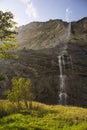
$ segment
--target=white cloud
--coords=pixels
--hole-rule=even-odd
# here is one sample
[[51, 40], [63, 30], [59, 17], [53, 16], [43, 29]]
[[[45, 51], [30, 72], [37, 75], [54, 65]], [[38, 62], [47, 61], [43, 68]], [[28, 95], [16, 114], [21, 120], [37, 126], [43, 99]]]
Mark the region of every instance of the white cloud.
[[31, 1], [29, 0], [20, 0], [25, 4], [26, 4]]
[[26, 14], [30, 17], [37, 18], [37, 12], [35, 8], [31, 2], [29, 3], [28, 3], [27, 7], [25, 13], [26, 11]]
[[37, 18], [38, 17], [36, 9], [33, 4], [31, 0], [20, 0], [26, 5], [26, 9], [25, 12], [28, 16], [30, 18]]
[[69, 21], [70, 17], [71, 17], [72, 11], [70, 8], [66, 8], [66, 21]]

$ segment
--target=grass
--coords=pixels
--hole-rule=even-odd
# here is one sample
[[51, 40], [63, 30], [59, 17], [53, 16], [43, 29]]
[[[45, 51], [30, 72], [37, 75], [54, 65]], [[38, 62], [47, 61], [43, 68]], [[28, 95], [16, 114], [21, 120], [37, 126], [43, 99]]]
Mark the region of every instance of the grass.
[[2, 105], [3, 107], [3, 114], [5, 111], [5, 113], [0, 119], [0, 130], [34, 130], [87, 130], [87, 109], [85, 108], [73, 107], [56, 105], [52, 106], [47, 105], [39, 103], [33, 102], [32, 109], [27, 110], [23, 104], [22, 103], [22, 107], [19, 111], [18, 109], [16, 105], [17, 104], [13, 104], [8, 101], [2, 101], [4, 100], [0, 101], [1, 106], [0, 109], [0, 115], [2, 114], [1, 109]]

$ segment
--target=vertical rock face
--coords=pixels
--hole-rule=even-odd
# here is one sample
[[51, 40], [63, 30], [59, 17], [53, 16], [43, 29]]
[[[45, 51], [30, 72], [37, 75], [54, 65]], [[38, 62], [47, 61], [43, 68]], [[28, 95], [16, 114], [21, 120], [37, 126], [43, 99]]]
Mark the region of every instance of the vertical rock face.
[[[14, 77], [20, 77], [31, 78], [32, 82], [32, 91], [35, 97], [35, 100], [49, 104], [59, 104], [59, 103], [63, 104], [87, 107], [87, 18], [83, 18], [83, 19], [76, 22], [73, 22], [69, 24], [60, 20], [51, 20], [47, 22], [34, 22], [27, 25], [21, 27], [20, 31], [17, 37], [19, 40], [18, 44], [21, 46], [21, 50], [14, 51], [19, 57], [20, 58], [16, 60], [12, 59], [3, 61], [0, 60], [0, 73], [4, 74], [4, 78], [0, 81], [0, 96], [1, 98], [5, 98], [4, 91], [9, 88], [11, 88], [11, 79]], [[62, 68], [62, 73], [61, 71]], [[62, 79], [61, 77], [62, 74]]]
[[[87, 88], [87, 80], [86, 82], [87, 76], [87, 60], [86, 62], [87, 56], [87, 51], [85, 50], [87, 47], [87, 45], [81, 46], [83, 45], [79, 45], [79, 43], [72, 43], [74, 44], [69, 44], [68, 48], [71, 55], [72, 55], [73, 71], [73, 75], [70, 77], [69, 77], [71, 80], [68, 79], [69, 89], [70, 89], [69, 92], [70, 97], [74, 97], [74, 99], [70, 100], [69, 101], [69, 102], [73, 102], [74, 105], [80, 105], [87, 106], [86, 102]], [[71, 91], [72, 89], [73, 93]]]

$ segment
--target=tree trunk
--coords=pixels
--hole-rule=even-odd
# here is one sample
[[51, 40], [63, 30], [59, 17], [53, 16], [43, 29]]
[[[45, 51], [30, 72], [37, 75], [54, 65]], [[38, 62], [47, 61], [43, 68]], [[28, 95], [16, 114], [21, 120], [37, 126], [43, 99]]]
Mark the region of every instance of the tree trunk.
[[32, 109], [32, 101], [30, 101], [29, 104], [29, 109]]
[[18, 99], [17, 104], [18, 110], [20, 110], [21, 106], [20, 101]]
[[25, 105], [28, 110], [28, 104], [27, 100], [24, 100]]

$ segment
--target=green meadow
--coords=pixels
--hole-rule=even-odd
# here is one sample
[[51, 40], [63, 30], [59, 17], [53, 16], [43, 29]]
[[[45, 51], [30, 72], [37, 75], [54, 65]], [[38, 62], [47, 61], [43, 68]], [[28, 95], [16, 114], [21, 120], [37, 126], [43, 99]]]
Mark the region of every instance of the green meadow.
[[68, 106], [54, 105], [47, 105], [35, 102], [33, 102], [29, 109], [26, 109], [23, 103], [21, 101], [21, 108], [18, 108], [16, 104], [14, 103], [12, 103], [6, 100], [1, 100], [0, 103], [0, 130], [87, 130], [87, 109], [85, 108], [74, 107]]

